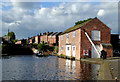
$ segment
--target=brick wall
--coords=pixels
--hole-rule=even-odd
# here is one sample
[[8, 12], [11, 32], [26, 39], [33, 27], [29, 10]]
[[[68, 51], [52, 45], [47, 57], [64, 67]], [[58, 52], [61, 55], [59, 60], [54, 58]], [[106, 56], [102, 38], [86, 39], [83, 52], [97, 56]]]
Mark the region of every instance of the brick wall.
[[[90, 36], [91, 38], [92, 30], [96, 30], [101, 32], [100, 35], [101, 33], [100, 39], [102, 40], [98, 41], [93, 41], [95, 45], [96, 44], [100, 45], [100, 43], [110, 43], [111, 36], [110, 38], [111, 29], [108, 27], [98, 19], [96, 18], [94, 19], [85, 25], [80, 29], [85, 29], [89, 36]], [[91, 56], [91, 43], [90, 42], [83, 31], [84, 30], [81, 30], [81, 52], [80, 53], [82, 58], [83, 56], [83, 50], [89, 50], [89, 56]]]
[[[73, 33], [74, 31], [67, 33], [64, 34], [59, 36], [59, 53], [58, 53], [59, 55], [62, 54], [66, 55], [66, 44], [71, 44], [71, 50], [72, 48], [72, 46], [75, 45], [76, 47], [76, 59], [81, 59], [79, 58], [83, 57], [83, 50], [89, 50], [89, 57], [91, 57], [91, 47], [92, 47], [90, 42], [84, 32], [83, 30], [84, 28], [90, 37], [91, 39], [92, 30], [100, 31], [100, 41], [93, 41], [94, 44], [99, 45], [101, 44], [99, 43], [110, 43], [111, 35], [110, 37], [111, 29], [108, 27], [102, 22], [98, 19], [96, 18], [95, 18], [88, 23], [79, 29], [75, 30], [76, 32], [76, 37], [73, 37]], [[108, 57], [112, 56], [112, 52], [113, 52], [112, 48], [108, 48], [110, 49], [107, 49]], [[66, 34], [70, 35], [69, 36], [69, 39], [66, 38]], [[63, 35], [63, 41], [61, 38]], [[63, 47], [63, 50], [61, 50], [61, 47]], [[72, 54], [72, 50], [71, 51], [71, 56]]]
[[48, 42], [48, 36], [47, 35], [43, 35], [40, 37], [40, 41]]
[[[72, 46], [75, 45], [76, 47], [76, 59], [80, 59], [80, 34], [81, 36], [80, 30], [82, 29], [78, 29], [77, 31], [76, 29], [76, 35], [77, 36], [73, 37], [73, 33], [74, 31], [67, 33], [68, 35], [69, 33], [69, 37], [67, 40], [66, 34], [63, 34], [63, 41], [61, 38], [62, 35], [59, 36], [59, 55], [62, 54], [66, 55], [66, 43], [69, 44], [71, 44], [71, 48], [72, 50]], [[61, 50], [61, 48], [63, 45], [63, 50]], [[72, 56], [72, 52], [71, 50], [71, 54]]]

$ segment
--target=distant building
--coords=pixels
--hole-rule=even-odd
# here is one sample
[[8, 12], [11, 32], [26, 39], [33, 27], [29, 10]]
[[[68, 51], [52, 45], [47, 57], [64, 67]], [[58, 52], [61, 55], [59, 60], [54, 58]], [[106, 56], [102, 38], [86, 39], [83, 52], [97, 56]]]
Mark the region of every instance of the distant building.
[[46, 32], [48, 33], [44, 32], [42, 35], [41, 33], [38, 35], [33, 37], [29, 37], [28, 40], [29, 45], [30, 44], [34, 43], [38, 44], [42, 42], [43, 40], [44, 42], [45, 43], [50, 45], [48, 46], [58, 46], [59, 39], [58, 36], [63, 32], [54, 32], [56, 33], [50, 32]]
[[6, 41], [10, 41], [10, 36], [3, 36], [2, 38]]
[[40, 36], [40, 42], [44, 41], [44, 43], [48, 43], [48, 36], [54, 32], [49, 32], [51, 33], [47, 32], [48, 33], [44, 32], [43, 35]]
[[10, 36], [5, 36], [1, 37], [1, 43], [12, 43], [10, 39]]
[[113, 47], [113, 49], [119, 49], [120, 47], [120, 34], [111, 34], [111, 43]]
[[[87, 56], [93, 58], [100, 58], [100, 54], [101, 50], [105, 50], [107, 53], [107, 57], [112, 57], [113, 55], [113, 51], [112, 46], [110, 42], [111, 38], [111, 29], [102, 22], [96, 17], [95, 18], [82, 23], [82, 24], [77, 25], [68, 29], [62, 33], [59, 37], [59, 53], [57, 54], [61, 55], [61, 54], [71, 57], [75, 57], [75, 59], [79, 59], [85, 56]], [[94, 43], [95, 47], [95, 49], [92, 45], [90, 41], [90, 40]], [[87, 32], [84, 32], [85, 31]]]
[[35, 36], [33, 37], [28, 37], [28, 44], [36, 43], [35, 42]]
[[23, 40], [19, 40], [14, 44], [26, 44], [27, 42], [27, 40], [25, 39], [21, 39]]
[[35, 36], [35, 43], [38, 44], [40, 43], [40, 35], [36, 35], [38, 36]]
[[48, 41], [50, 46], [58, 46], [59, 40], [58, 36], [63, 32], [56, 32], [54, 33], [49, 35], [48, 37]]

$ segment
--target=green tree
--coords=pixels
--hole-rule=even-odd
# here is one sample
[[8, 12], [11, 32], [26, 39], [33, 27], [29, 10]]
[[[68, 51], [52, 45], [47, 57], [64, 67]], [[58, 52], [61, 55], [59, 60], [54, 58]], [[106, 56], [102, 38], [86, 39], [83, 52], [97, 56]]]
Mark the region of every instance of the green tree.
[[10, 40], [12, 41], [15, 40], [16, 37], [14, 32], [10, 32], [6, 35], [9, 36], [10, 36]]
[[40, 42], [37, 46], [39, 50], [45, 51], [46, 50], [44, 41], [43, 40], [41, 44]]

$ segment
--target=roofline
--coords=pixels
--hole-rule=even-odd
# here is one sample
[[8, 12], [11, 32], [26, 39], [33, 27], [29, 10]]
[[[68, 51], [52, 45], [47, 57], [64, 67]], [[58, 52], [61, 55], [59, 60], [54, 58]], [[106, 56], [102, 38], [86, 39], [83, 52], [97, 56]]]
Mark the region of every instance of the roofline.
[[[63, 33], [58, 36], [68, 33], [69, 33], [76, 30], [81, 29], [84, 25], [83, 26], [75, 29], [68, 32]], [[87, 24], [94, 19], [98, 17], [96, 17], [92, 19], [87, 23], [85, 25]], [[71, 27], [70, 26], [70, 28], [71, 28]]]
[[[105, 24], [99, 19], [96, 17], [92, 19], [90, 21], [84, 25], [80, 27], [75, 29], [68, 32], [63, 33], [58, 36], [63, 35], [65, 35], [63, 34], [69, 33], [76, 30], [80, 29], [84, 26], [90, 22], [95, 19], [97, 19], [101, 22], [107, 27], [108, 27], [108, 29], [112, 30], [110, 29], [112, 28], [110, 28]], [[70, 28], [71, 28], [71, 27], [70, 26]]]

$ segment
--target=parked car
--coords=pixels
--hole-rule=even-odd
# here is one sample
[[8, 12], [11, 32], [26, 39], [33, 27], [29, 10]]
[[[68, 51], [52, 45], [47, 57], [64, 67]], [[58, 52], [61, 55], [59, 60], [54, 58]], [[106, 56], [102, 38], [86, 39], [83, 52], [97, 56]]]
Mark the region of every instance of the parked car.
[[120, 51], [118, 50], [114, 50], [113, 53], [114, 58], [116, 56], [120, 56]]

